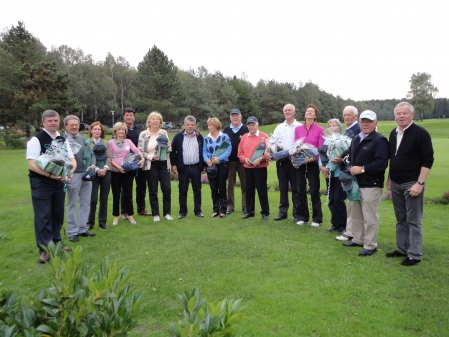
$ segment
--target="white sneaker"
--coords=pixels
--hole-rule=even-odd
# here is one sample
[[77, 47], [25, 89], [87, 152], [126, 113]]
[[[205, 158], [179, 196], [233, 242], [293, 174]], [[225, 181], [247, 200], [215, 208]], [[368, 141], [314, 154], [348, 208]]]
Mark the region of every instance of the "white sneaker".
[[153, 217], [154, 222], [160, 222], [160, 217], [161, 216], [157, 215]]
[[165, 219], [168, 220], [173, 220], [173, 218], [170, 214], [166, 214], [168, 215], [165, 215]]
[[312, 222], [311, 225], [313, 227], [320, 227], [321, 224], [320, 223]]
[[338, 236], [337, 235], [336, 240], [341, 241], [349, 241], [350, 239], [349, 237], [343, 234], [344, 235]]
[[305, 222], [301, 220], [295, 223], [298, 225], [302, 225], [306, 223]]

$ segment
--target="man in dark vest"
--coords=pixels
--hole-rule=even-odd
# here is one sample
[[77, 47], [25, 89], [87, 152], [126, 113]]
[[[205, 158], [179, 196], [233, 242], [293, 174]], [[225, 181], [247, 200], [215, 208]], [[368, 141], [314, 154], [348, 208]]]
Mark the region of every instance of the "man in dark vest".
[[[48, 262], [50, 258], [43, 248], [48, 246], [49, 242], [53, 241], [55, 243], [61, 241], [61, 237], [60, 232], [62, 227], [64, 216], [64, 206], [65, 196], [63, 179], [59, 176], [54, 175], [45, 171], [36, 165], [36, 161], [40, 155], [46, 152], [47, 147], [51, 146], [52, 141], [56, 139], [63, 139], [67, 150], [67, 156], [73, 166], [69, 178], [76, 168], [76, 162], [67, 141], [58, 133], [60, 119], [58, 112], [51, 110], [46, 110], [42, 115], [43, 130], [35, 134], [27, 144], [26, 158], [28, 162], [29, 174], [34, 214], [34, 227], [36, 243], [40, 253], [39, 262], [42, 263]], [[63, 250], [71, 250], [67, 247], [62, 247]]]
[[241, 186], [241, 190], [242, 198], [241, 202], [242, 206], [242, 210], [246, 215], [246, 186], [245, 169], [243, 165], [239, 160], [237, 156], [238, 147], [242, 136], [249, 132], [247, 126], [242, 124], [242, 118], [241, 111], [237, 108], [231, 109], [230, 116], [231, 124], [223, 129], [223, 133], [227, 134], [231, 140], [232, 148], [231, 154], [229, 158], [228, 189], [227, 187], [228, 197], [228, 207], [227, 214], [231, 214], [235, 208], [235, 196], [234, 192], [236, 183], [236, 173], [238, 173]]

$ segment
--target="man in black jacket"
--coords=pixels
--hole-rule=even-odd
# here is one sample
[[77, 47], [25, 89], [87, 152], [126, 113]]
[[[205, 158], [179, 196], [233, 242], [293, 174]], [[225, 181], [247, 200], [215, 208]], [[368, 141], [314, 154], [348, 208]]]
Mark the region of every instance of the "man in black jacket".
[[203, 145], [203, 137], [196, 129], [196, 119], [192, 116], [187, 116], [184, 120], [184, 130], [177, 133], [174, 137], [171, 145], [172, 149], [170, 156], [171, 167], [173, 174], [178, 175], [179, 179], [179, 199], [180, 209], [178, 219], [182, 219], [186, 216], [188, 211], [187, 206], [187, 194], [189, 187], [189, 183], [191, 182], [194, 195], [194, 212], [197, 217], [204, 217], [201, 210], [201, 174], [205, 172], [205, 166], [202, 155]]
[[382, 193], [385, 171], [388, 165], [388, 143], [387, 139], [376, 131], [377, 121], [377, 116], [373, 111], [367, 110], [360, 115], [360, 134], [354, 137], [350, 147], [349, 159], [351, 175], [356, 176], [358, 184], [360, 188], [360, 200], [353, 201], [352, 207], [348, 213], [348, 217], [351, 218], [353, 239], [342, 244], [347, 247], [355, 247], [359, 246], [364, 248], [359, 254], [359, 256], [367, 256], [371, 255], [377, 251], [377, 240], [379, 221], [378, 210]]
[[411, 266], [420, 262], [422, 255], [421, 251], [422, 243], [422, 223], [424, 192], [424, 186], [434, 161], [434, 154], [430, 135], [425, 129], [413, 123], [414, 109], [412, 105], [406, 102], [401, 102], [394, 109], [395, 120], [399, 126], [391, 131], [389, 147], [390, 157], [390, 166], [389, 175], [386, 185], [387, 189], [391, 189], [395, 213], [397, 221], [396, 226], [396, 235], [397, 247], [395, 251], [386, 254], [387, 257], [405, 257], [401, 264], [405, 266]]

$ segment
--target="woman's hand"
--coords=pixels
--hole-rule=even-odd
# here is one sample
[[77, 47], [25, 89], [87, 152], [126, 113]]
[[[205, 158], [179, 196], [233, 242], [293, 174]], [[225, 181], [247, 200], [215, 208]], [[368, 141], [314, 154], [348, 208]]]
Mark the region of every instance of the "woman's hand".
[[325, 166], [320, 166], [320, 169], [323, 175], [326, 179], [329, 177], [329, 172], [330, 172], [329, 168], [328, 168]]
[[139, 167], [142, 168], [144, 167], [145, 163], [145, 158], [142, 157], [142, 158], [139, 163]]
[[212, 160], [208, 159], [206, 162], [206, 163], [209, 167], [213, 165], [213, 164]]
[[215, 164], [219, 164], [219, 158], [217, 157], [213, 157], [212, 159], [212, 163]]

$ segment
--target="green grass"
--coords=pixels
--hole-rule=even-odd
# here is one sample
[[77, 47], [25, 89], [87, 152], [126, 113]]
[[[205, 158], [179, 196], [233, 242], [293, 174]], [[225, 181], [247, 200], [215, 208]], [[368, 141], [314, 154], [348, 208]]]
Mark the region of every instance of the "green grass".
[[[386, 259], [385, 253], [395, 248], [395, 220], [391, 201], [382, 201], [380, 211], [379, 252], [371, 257], [363, 258], [357, 256], [358, 249], [342, 247], [325, 229], [329, 226], [329, 211], [322, 198], [325, 223], [319, 228], [295, 225], [291, 219], [280, 222], [270, 221], [262, 222], [259, 217], [243, 221], [239, 210], [222, 220], [208, 218], [212, 211], [209, 185], [203, 185], [203, 220], [193, 216], [192, 197], [189, 193], [189, 215], [180, 221], [154, 223], [151, 217], [136, 216], [137, 226], [124, 221], [107, 230], [94, 229], [96, 238], [79, 238], [85, 260], [90, 267], [98, 266], [104, 256], [117, 260], [132, 271], [131, 282], [135, 290], [145, 292], [145, 305], [138, 317], [139, 325], [131, 336], [171, 336], [168, 323], [177, 320], [182, 309], [175, 295], [198, 286], [202, 295], [215, 302], [223, 298], [244, 298], [248, 320], [238, 326], [239, 336], [449, 336], [449, 297], [447, 284], [449, 277], [448, 205], [425, 204], [423, 262], [415, 267], [406, 268], [399, 265], [401, 259]], [[50, 286], [50, 275], [46, 267], [36, 263], [38, 255], [34, 240], [32, 206], [24, 151], [1, 148], [0, 181], [2, 188], [2, 201], [0, 207], [0, 231], [7, 235], [0, 243], [1, 262], [0, 281], [23, 297], [24, 304], [34, 300], [41, 289]], [[436, 160], [428, 181], [426, 195], [434, 197], [449, 189], [448, 179], [443, 174], [447, 172], [448, 162], [445, 151], [449, 121], [427, 121], [422, 124], [436, 134], [433, 138]], [[269, 191], [271, 219], [276, 215], [279, 198], [278, 192]], [[172, 216], [178, 215], [177, 184], [172, 183]], [[378, 124], [380, 131], [386, 134], [395, 126], [392, 122], [383, 122]], [[276, 180], [274, 164], [269, 166], [269, 183]], [[264, 126], [264, 132], [271, 132], [274, 126]], [[241, 197], [236, 193], [238, 206]]]

